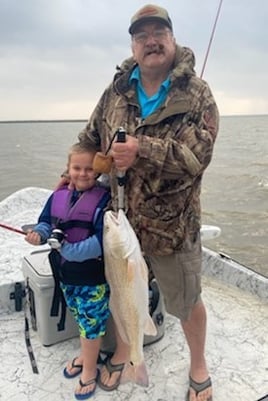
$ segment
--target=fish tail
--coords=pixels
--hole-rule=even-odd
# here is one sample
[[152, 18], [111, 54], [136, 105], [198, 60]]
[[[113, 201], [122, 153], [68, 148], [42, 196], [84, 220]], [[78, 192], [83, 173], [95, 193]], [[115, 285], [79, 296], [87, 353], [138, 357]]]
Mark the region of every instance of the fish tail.
[[149, 314], [145, 322], [144, 333], [144, 334], [154, 336], [158, 335], [157, 334], [157, 330], [153, 320]]
[[125, 368], [121, 378], [121, 383], [125, 383], [130, 381], [135, 383], [141, 386], [146, 387], [149, 385], [149, 380], [147, 371], [146, 366], [144, 361], [141, 362], [137, 364], [129, 363], [125, 366]]
[[133, 366], [134, 372], [134, 382], [139, 385], [142, 386], [147, 387], [149, 384], [149, 380], [147, 371], [146, 366], [144, 361], [138, 365]]

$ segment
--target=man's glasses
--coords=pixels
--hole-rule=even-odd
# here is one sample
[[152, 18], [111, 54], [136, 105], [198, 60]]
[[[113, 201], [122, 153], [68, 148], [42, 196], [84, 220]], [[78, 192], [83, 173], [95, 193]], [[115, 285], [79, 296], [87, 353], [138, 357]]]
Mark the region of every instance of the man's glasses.
[[136, 42], [142, 44], [144, 43], [151, 37], [156, 40], [159, 41], [166, 39], [167, 36], [170, 31], [167, 29], [157, 29], [149, 33], [144, 31], [133, 34], [133, 36], [132, 36], [135, 41]]

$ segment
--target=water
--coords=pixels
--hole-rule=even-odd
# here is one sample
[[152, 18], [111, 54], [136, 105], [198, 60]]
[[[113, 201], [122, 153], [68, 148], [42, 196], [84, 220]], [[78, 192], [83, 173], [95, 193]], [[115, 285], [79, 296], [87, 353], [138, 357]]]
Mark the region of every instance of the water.
[[[205, 245], [212, 249], [227, 254], [241, 263], [263, 274], [268, 276], [268, 209], [267, 205], [268, 189], [268, 115], [264, 116], [247, 116], [221, 117], [220, 130], [216, 143], [213, 159], [204, 176], [202, 196], [203, 224], [220, 225], [223, 234], [217, 239], [208, 241]], [[85, 125], [85, 121], [76, 122], [0, 123], [0, 164], [1, 174], [0, 201], [22, 187], [35, 186], [53, 189], [65, 167], [67, 150], [77, 139], [77, 134]]]
[[204, 176], [202, 197], [203, 219], [203, 224], [214, 224], [220, 226], [222, 230], [222, 236], [210, 242], [208, 247], [228, 254], [233, 258], [261, 273], [268, 276], [268, 209], [267, 205], [268, 191], [268, 115], [264, 116], [222, 117], [219, 136], [216, 142], [213, 159]]

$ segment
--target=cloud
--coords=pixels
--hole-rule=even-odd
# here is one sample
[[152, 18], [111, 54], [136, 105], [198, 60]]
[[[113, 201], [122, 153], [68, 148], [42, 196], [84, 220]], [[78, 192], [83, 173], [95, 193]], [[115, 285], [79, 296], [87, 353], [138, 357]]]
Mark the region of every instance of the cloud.
[[[87, 118], [105, 88], [112, 79], [117, 64], [130, 55], [130, 38], [127, 32], [130, 18], [145, 2], [137, 0], [132, 2], [103, 0], [54, 0], [50, 2], [46, 0], [25, 0], [21, 2], [13, 0], [0, 0], [0, 85], [1, 89], [0, 108], [0, 120]], [[224, 0], [203, 77], [208, 81], [223, 114], [267, 114], [268, 84], [267, 76], [268, 62], [268, 46], [266, 34], [268, 2], [260, 0], [262, 6], [255, 7], [251, 0], [237, 0], [233, 3]], [[156, 3], [167, 8], [173, 21], [174, 30], [178, 43], [191, 47], [196, 55], [197, 64], [196, 71], [200, 74], [207, 50], [218, 5], [214, 0], [203, 0], [202, 5], [194, 0], [178, 3], [165, 0]]]

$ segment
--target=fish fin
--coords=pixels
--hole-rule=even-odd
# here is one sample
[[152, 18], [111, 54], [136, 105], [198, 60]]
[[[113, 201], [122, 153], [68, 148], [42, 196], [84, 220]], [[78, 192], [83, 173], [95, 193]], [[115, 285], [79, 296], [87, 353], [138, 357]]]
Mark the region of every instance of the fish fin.
[[135, 260], [131, 258], [128, 259], [127, 268], [127, 273], [128, 281], [131, 282], [134, 280], [135, 274], [137, 274], [137, 271], [139, 271], [142, 279], [143, 280], [147, 283], [148, 283], [148, 268], [146, 263], [143, 257], [142, 257], [139, 259], [137, 264], [137, 259]]
[[127, 268], [127, 280], [129, 283], [134, 281], [135, 273], [135, 265], [134, 261], [133, 261], [130, 259], [128, 259]]
[[144, 334], [154, 336], [158, 335], [157, 334], [157, 330], [153, 320], [149, 314], [145, 322], [144, 330]]
[[148, 267], [146, 262], [144, 258], [142, 256], [141, 269], [141, 274], [144, 281], [148, 282]]
[[137, 365], [134, 365], [131, 363], [126, 364], [123, 372], [121, 378], [120, 383], [122, 384], [130, 381], [135, 383], [141, 386], [146, 387], [149, 385], [149, 380], [147, 371], [146, 366], [144, 361], [143, 361]]

